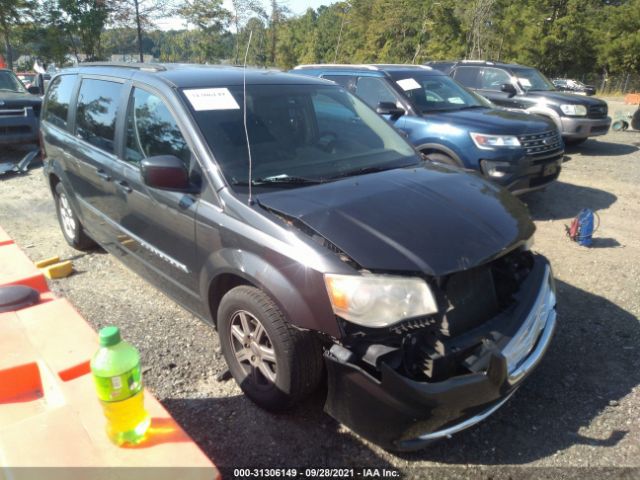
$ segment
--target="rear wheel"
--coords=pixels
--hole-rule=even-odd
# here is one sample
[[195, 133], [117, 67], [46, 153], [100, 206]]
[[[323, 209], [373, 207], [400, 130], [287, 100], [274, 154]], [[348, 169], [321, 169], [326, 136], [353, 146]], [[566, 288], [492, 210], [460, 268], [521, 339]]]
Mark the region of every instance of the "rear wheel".
[[218, 327], [222, 352], [232, 375], [245, 394], [259, 406], [271, 411], [282, 411], [291, 407], [315, 390], [320, 383], [323, 367], [322, 351], [319, 342], [313, 333], [296, 329], [287, 322], [283, 314], [271, 298], [259, 289], [248, 286], [240, 286], [232, 289], [222, 298], [218, 311]]
[[83, 251], [92, 249], [96, 247], [96, 243], [86, 234], [77, 216], [71, 206], [67, 192], [60, 181], [55, 187], [54, 194], [57, 215], [62, 232], [66, 242], [75, 249]]

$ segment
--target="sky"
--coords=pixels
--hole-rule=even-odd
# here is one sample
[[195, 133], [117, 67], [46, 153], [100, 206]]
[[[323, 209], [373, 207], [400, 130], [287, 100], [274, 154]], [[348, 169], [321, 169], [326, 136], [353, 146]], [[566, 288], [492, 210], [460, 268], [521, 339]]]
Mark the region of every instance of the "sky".
[[[281, 3], [285, 4], [291, 10], [294, 15], [299, 15], [305, 12], [309, 8], [317, 9], [320, 5], [328, 5], [333, 3], [337, 0], [281, 0]], [[162, 30], [181, 29], [185, 27], [184, 19], [170, 17], [156, 22]], [[270, 0], [261, 0], [266, 11], [270, 11]], [[226, 9], [232, 10], [231, 0], [224, 0], [223, 4]]]

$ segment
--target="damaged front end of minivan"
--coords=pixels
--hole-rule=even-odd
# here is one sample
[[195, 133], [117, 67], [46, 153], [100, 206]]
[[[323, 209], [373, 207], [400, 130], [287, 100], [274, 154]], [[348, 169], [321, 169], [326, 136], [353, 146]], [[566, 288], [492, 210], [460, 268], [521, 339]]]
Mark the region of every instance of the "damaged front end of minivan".
[[481, 421], [503, 405], [545, 354], [556, 325], [555, 288], [550, 266], [544, 258], [525, 249], [520, 248], [488, 264], [465, 271], [434, 279], [429, 283], [439, 306], [436, 313], [413, 318], [382, 328], [367, 328], [339, 319], [344, 335], [342, 341], [324, 352], [328, 375], [328, 396], [325, 408], [329, 414], [365, 438], [390, 450], [413, 450], [422, 448], [436, 439], [449, 436]]

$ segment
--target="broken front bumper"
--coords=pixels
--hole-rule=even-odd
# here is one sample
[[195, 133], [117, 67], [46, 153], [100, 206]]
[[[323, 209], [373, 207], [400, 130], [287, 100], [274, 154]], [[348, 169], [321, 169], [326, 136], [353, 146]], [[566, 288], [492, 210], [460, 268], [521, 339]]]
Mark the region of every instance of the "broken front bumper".
[[339, 345], [335, 345], [324, 355], [328, 373], [328, 394], [325, 410], [336, 419], [367, 439], [389, 450], [417, 450], [440, 438], [445, 437], [474, 425], [490, 415], [507, 401], [527, 375], [537, 366], [547, 349], [556, 326], [555, 291], [551, 270], [546, 260], [538, 259], [529, 279], [525, 282], [529, 290], [513, 313], [516, 326], [509, 335], [502, 335], [485, 371], [467, 374], [432, 383], [415, 381], [402, 375], [382, 361], [379, 366], [380, 375], [378, 379], [359, 366], [351, 351]]

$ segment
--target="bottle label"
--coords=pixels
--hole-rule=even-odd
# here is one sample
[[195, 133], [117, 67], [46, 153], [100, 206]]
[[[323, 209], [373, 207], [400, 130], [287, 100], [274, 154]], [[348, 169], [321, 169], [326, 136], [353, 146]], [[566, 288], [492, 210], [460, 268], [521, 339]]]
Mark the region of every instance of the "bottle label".
[[109, 377], [102, 377], [94, 375], [95, 382], [99, 399], [108, 402], [113, 402], [125, 400], [136, 394], [142, 389], [141, 374], [139, 365], [120, 375]]

